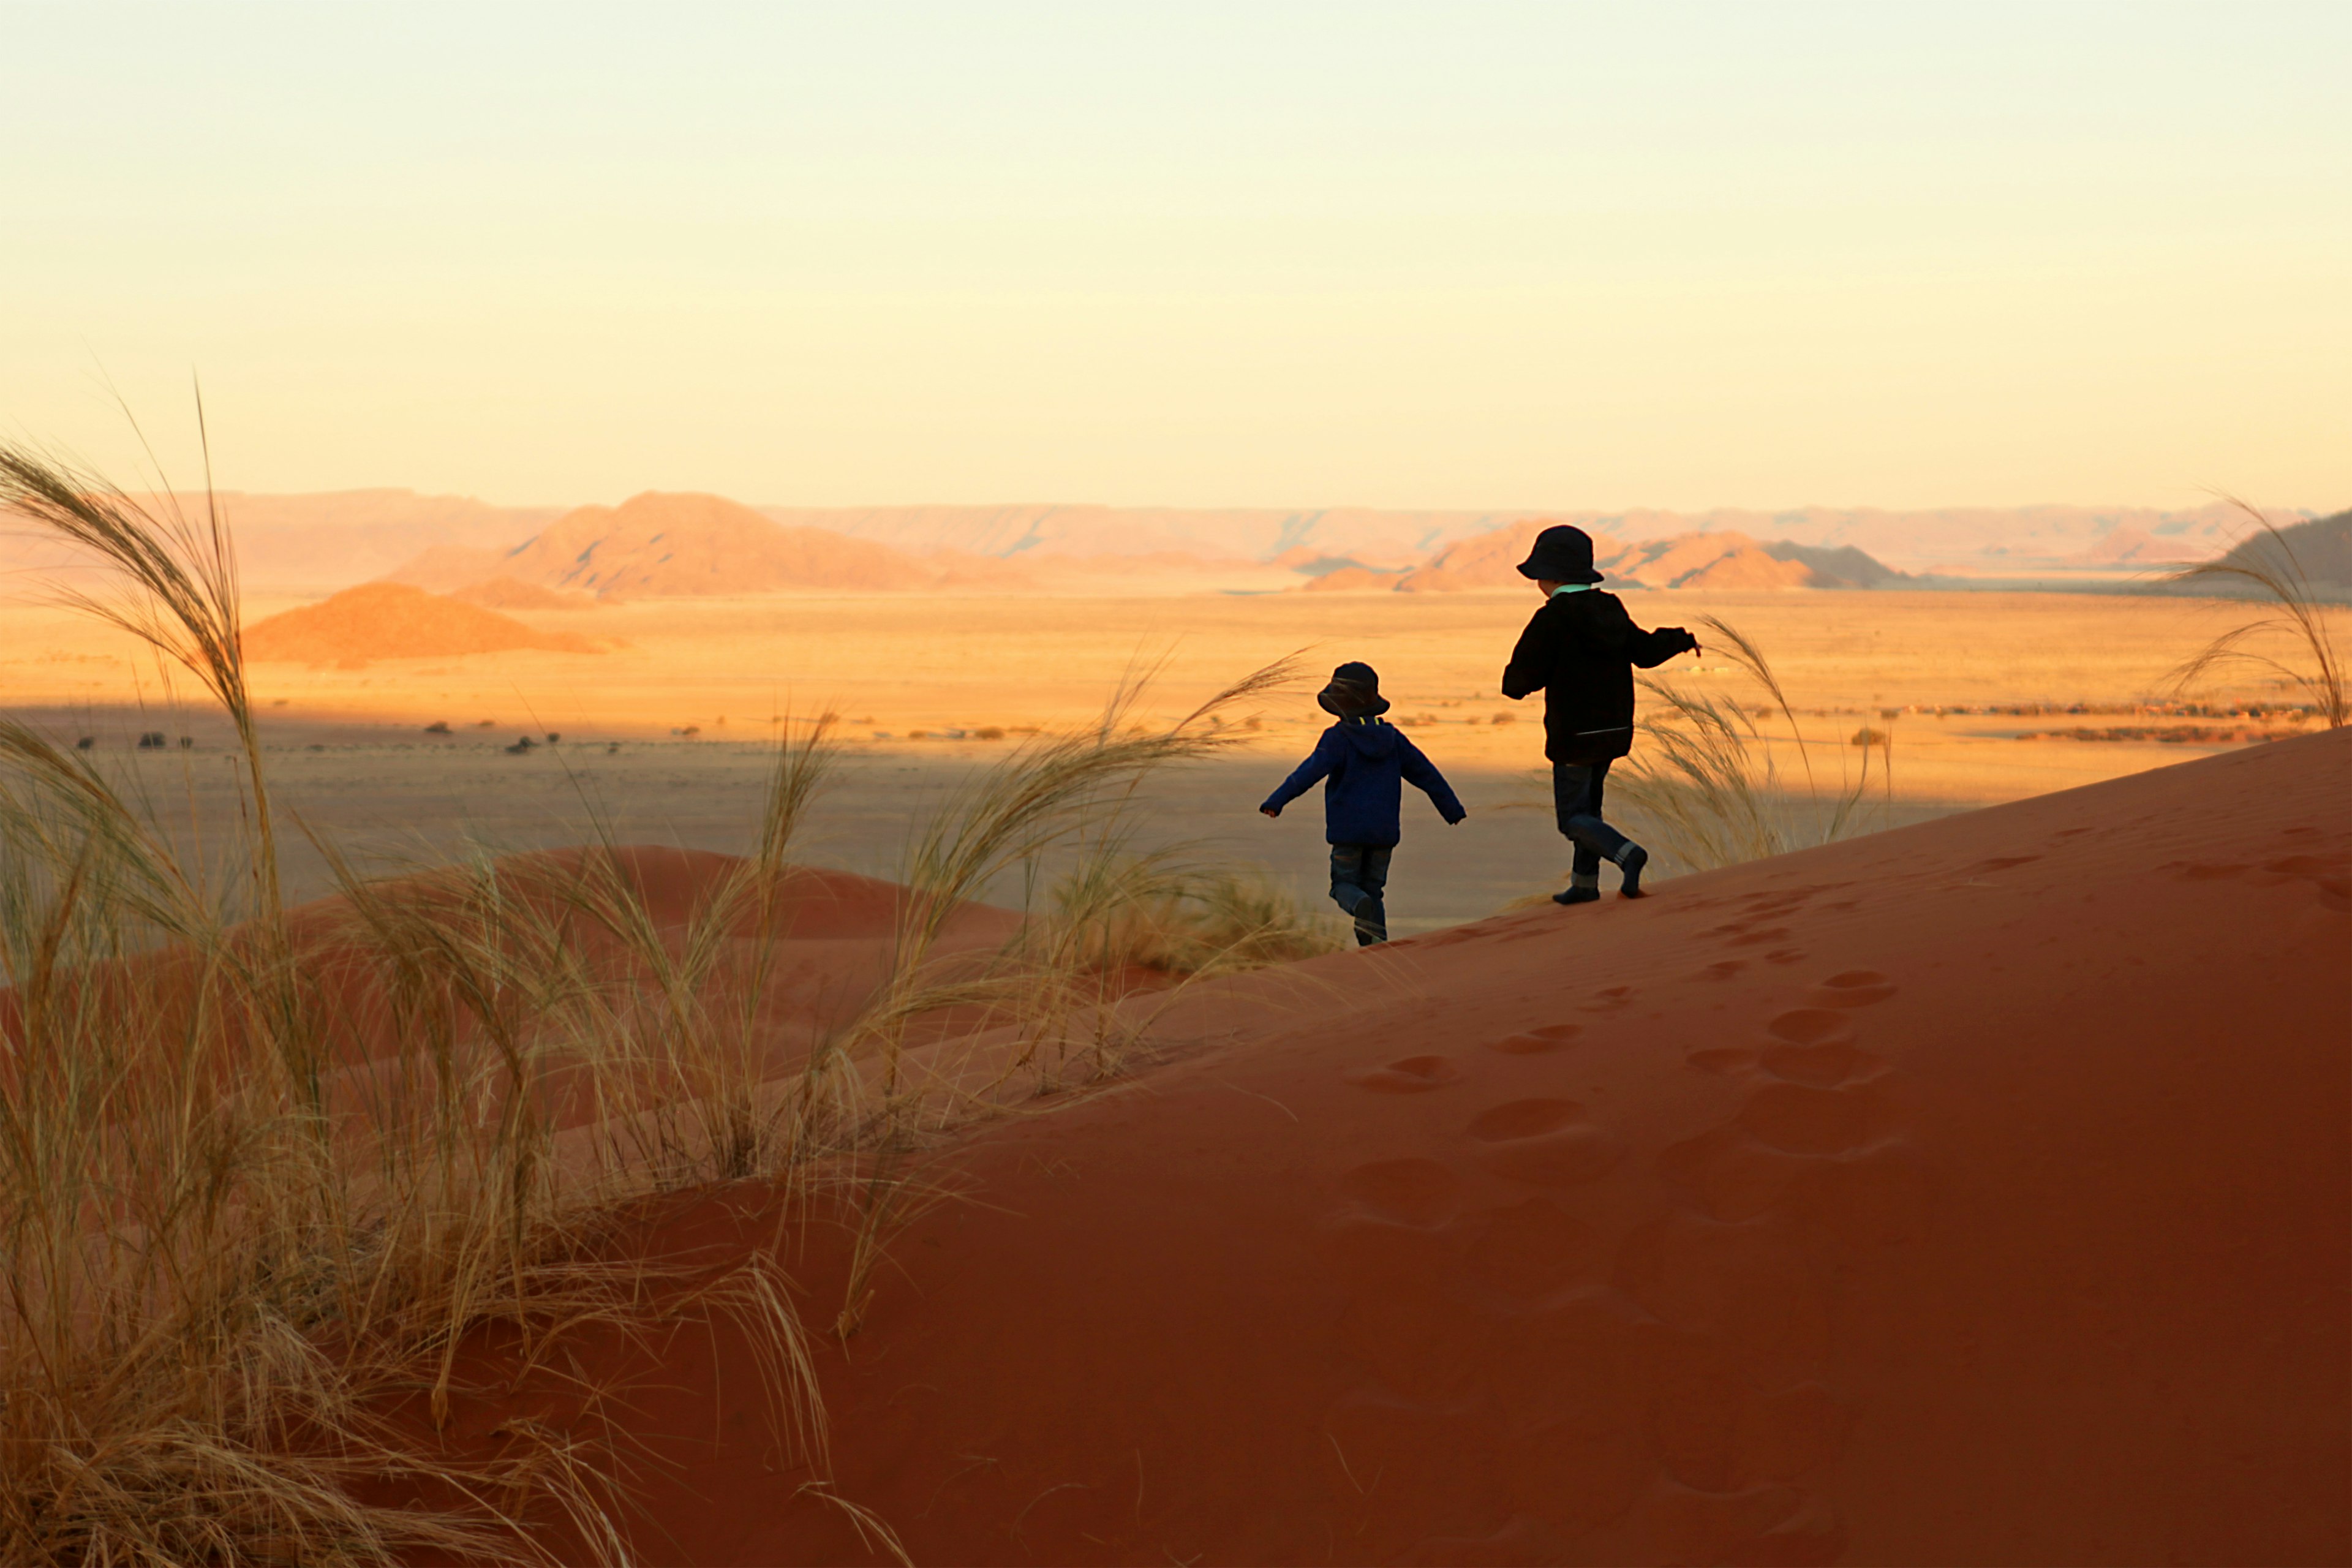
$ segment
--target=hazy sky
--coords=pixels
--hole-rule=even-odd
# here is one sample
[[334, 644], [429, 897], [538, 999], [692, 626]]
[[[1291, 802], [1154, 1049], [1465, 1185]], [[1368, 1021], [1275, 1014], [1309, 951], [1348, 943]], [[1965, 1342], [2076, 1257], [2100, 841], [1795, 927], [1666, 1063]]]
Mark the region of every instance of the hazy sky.
[[1654, 506], [2198, 501], [2210, 485], [2285, 507], [2352, 504], [2352, 5], [1867, 1], [1853, 5], [1013, 3], [766, 5], [69, 4], [0, 3], [0, 426], [120, 463], [128, 450], [107, 383], [132, 402], [174, 467], [185, 461], [190, 369], [202, 374], [222, 484], [268, 491], [399, 484], [513, 502], [614, 500], [644, 488], [703, 489], [770, 503], [1096, 500], [1126, 503]]

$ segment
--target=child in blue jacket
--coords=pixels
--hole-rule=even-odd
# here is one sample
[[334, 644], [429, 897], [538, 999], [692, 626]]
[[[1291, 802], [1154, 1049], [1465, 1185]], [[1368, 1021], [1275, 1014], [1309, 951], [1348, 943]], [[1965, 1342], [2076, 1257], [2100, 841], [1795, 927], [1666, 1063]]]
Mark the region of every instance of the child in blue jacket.
[[1271, 819], [1318, 780], [1326, 778], [1327, 839], [1331, 847], [1331, 898], [1353, 920], [1360, 946], [1387, 940], [1383, 891], [1393, 847], [1400, 841], [1401, 782], [1409, 781], [1427, 794], [1447, 824], [1458, 824], [1467, 815], [1444, 777], [1406, 736], [1379, 719], [1391, 705], [1379, 694], [1377, 673], [1367, 663], [1342, 663], [1316, 700], [1339, 721], [1323, 731], [1312, 753], [1259, 807]]

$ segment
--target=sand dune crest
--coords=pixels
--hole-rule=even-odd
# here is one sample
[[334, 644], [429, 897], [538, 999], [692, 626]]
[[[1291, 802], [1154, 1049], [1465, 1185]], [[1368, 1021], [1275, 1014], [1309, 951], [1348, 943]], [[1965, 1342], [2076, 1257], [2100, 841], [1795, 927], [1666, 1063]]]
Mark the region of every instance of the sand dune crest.
[[[1536, 910], [1194, 991], [1154, 1028], [1176, 1058], [1123, 1091], [976, 1136], [931, 1171], [979, 1199], [931, 1209], [891, 1239], [892, 1274], [849, 1347], [823, 1352], [837, 1489], [896, 1527], [918, 1562], [2341, 1562], [2347, 1552], [2347, 1037], [2342, 956], [2352, 928], [2352, 734], [2273, 745], [1679, 881], [1643, 904]], [[677, 1463], [643, 1470], [670, 1561], [871, 1561], [843, 1514], [795, 1491], [720, 1393], [751, 1375], [740, 1345], [697, 1339], [600, 1372], [631, 1379], [632, 1433]], [[647, 1245], [756, 1246], [772, 1220], [743, 1193], [690, 1203]], [[831, 1313], [846, 1247], [817, 1226], [796, 1255], [814, 1315]]]

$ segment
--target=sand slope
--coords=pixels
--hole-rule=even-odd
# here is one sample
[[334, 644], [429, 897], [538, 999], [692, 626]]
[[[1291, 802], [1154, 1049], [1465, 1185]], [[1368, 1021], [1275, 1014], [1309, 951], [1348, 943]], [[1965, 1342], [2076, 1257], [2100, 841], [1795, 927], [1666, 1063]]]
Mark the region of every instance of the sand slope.
[[499, 570], [520, 581], [553, 589], [581, 589], [602, 596], [733, 594], [787, 588], [863, 590], [902, 588], [925, 584], [933, 574], [925, 566], [887, 546], [819, 529], [781, 527], [752, 510], [712, 495], [645, 492], [614, 508], [589, 505], [567, 514], [509, 557]]
[[247, 657], [258, 661], [362, 662], [373, 658], [443, 657], [519, 649], [596, 653], [599, 646], [574, 633], [543, 633], [491, 609], [430, 594], [416, 586], [390, 583], [373, 583], [344, 590], [321, 602], [273, 616], [245, 629], [244, 647]]
[[[2342, 1562], [2347, 1524], [2347, 936], [2352, 936], [2352, 733], [2231, 754], [1675, 883], [1650, 901], [1533, 911], [1196, 992], [1159, 1030], [1176, 1058], [1113, 1094], [972, 1140], [944, 1163], [971, 1194], [903, 1231], [864, 1332], [822, 1356], [839, 1491], [889, 1521], [919, 1562]], [[740, 1345], [682, 1334], [629, 1397], [632, 1432], [684, 1468], [643, 1467], [659, 1561], [746, 1563], [866, 1559], [843, 1515], [804, 1495], [759, 1429]], [[676, 1217], [665, 1242], [706, 1247], [765, 1234], [757, 1194], [734, 1192]], [[812, 1318], [828, 1321], [840, 1290], [838, 1238], [816, 1230], [802, 1254]], [[452, 1434], [488, 1433], [499, 1410], [482, 1407]]]

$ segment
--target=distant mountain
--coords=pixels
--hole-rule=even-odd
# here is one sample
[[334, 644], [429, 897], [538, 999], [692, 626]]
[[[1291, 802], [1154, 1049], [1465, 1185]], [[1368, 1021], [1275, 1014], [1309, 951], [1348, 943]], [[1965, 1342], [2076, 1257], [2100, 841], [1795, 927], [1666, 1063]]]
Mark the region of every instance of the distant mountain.
[[1449, 546], [1538, 519], [1568, 522], [1633, 543], [1672, 539], [1693, 533], [1737, 533], [1811, 550], [1861, 550], [1888, 570], [1919, 571], [1942, 564], [2000, 574], [2080, 564], [2110, 536], [2122, 533], [2134, 559], [2203, 559], [2227, 547], [2232, 511], [2218, 502], [2189, 510], [2050, 506], [1911, 510], [1812, 507], [1771, 510], [1721, 509], [1694, 512], [1542, 509], [1390, 510], [1370, 508], [1279, 509], [1118, 508], [1088, 505], [912, 506], [818, 509], [761, 508], [765, 515], [792, 525], [826, 528], [919, 554], [948, 549], [1005, 559], [1130, 555], [1170, 551], [1273, 563], [1288, 555], [1349, 561], [1369, 570], [1416, 570]]
[[[1412, 593], [1449, 592], [1477, 588], [1517, 586], [1526, 583], [1515, 568], [1525, 559], [1537, 533], [1561, 520], [1551, 518], [1535, 518], [1516, 522], [1454, 542], [1403, 575], [1395, 584], [1397, 591]], [[1596, 560], [1613, 556], [1625, 547], [1606, 533], [1594, 535]]]
[[[2258, 531], [2243, 536], [2214, 564], [2262, 570], [2291, 579], [2297, 574], [2324, 598], [2352, 599], [2352, 509], [2328, 516], [2281, 527], [2276, 537]], [[2160, 591], [2204, 595], [2245, 596], [2263, 593], [2257, 584], [2227, 577], [2200, 575], [2187, 582], [2153, 584]]]
[[[319, 592], [373, 579], [436, 546], [503, 552], [540, 531], [563, 510], [554, 507], [502, 508], [466, 497], [421, 495], [407, 489], [381, 489], [313, 494], [262, 495], [224, 490], [215, 497], [236, 540], [242, 583], [248, 592]], [[45, 539], [28, 535], [0, 518], [0, 573], [48, 574], [74, 568], [75, 555]], [[183, 513], [200, 521], [205, 500], [200, 492], [177, 498]], [[165, 497], [133, 498], [158, 511], [171, 503]]]
[[450, 593], [500, 574], [512, 551], [523, 548], [521, 543], [505, 551], [445, 543], [433, 545], [383, 574], [380, 580], [405, 584], [436, 593]]
[[[1851, 546], [1826, 549], [1781, 541], [1763, 545], [1740, 531], [1691, 531], [1630, 544], [1603, 534], [1595, 536], [1595, 564], [1615, 586], [1658, 589], [1842, 588], [1874, 586], [1901, 578], [1873, 557]], [[1408, 594], [1525, 585], [1517, 569], [1538, 532], [1559, 520], [1530, 519], [1448, 545], [1422, 565], [1401, 574], [1336, 571], [1308, 585], [1312, 592], [1384, 589]]]
[[[576, 590], [605, 598], [734, 595], [799, 589], [886, 591], [929, 585], [941, 573], [888, 546], [816, 528], [784, 528], [748, 507], [713, 495], [645, 492], [614, 508], [588, 505], [567, 513], [484, 573], [552, 590]], [[415, 575], [423, 564], [411, 562], [403, 573]]]
[[826, 509], [762, 508], [764, 515], [789, 526], [822, 528], [882, 542], [916, 555], [949, 551], [1004, 560], [1170, 555], [1266, 563], [1291, 552], [1350, 559], [1368, 567], [1412, 565], [1453, 540], [1484, 532], [1531, 513], [1505, 510], [1383, 510], [1366, 508], [1295, 509], [1117, 508], [1100, 505], [1012, 504], [991, 506], [915, 506]]
[[1762, 545], [1763, 552], [1778, 560], [1801, 563], [1816, 574], [1812, 586], [1874, 587], [1904, 579], [1906, 574], [1893, 570], [1861, 549], [1850, 545], [1832, 547], [1809, 546], [1784, 540]]
[[593, 608], [599, 601], [585, 593], [551, 589], [539, 584], [523, 583], [510, 576], [499, 575], [471, 582], [447, 594], [450, 598], [499, 611], [526, 610], [571, 610]]
[[531, 537], [562, 511], [556, 507], [500, 508], [467, 497], [420, 495], [405, 489], [373, 489], [307, 495], [273, 496], [226, 493], [219, 498], [235, 534], [242, 577], [249, 588], [323, 588], [365, 581], [434, 545], [503, 550]]
[[[1858, 551], [1886, 570], [2000, 578], [2073, 575], [2214, 557], [2235, 538], [2234, 512], [2221, 502], [2187, 510], [2052, 506], [1907, 510], [1812, 507], [1781, 510], [1389, 510], [1359, 507], [1201, 509], [1042, 504], [756, 509], [704, 496], [692, 504], [723, 512], [699, 564], [674, 531], [666, 549], [645, 550], [663, 526], [644, 514], [688, 499], [639, 497], [614, 508], [498, 507], [470, 498], [383, 489], [303, 495], [222, 494], [248, 590], [314, 593], [386, 577], [444, 593], [517, 571], [543, 573], [540, 586], [661, 594], [758, 591], [753, 585], [866, 590], [923, 584], [984, 591], [1035, 584], [1029, 572], [1152, 570], [1173, 576], [1315, 562], [1415, 578], [1414, 592], [1492, 568], [1446, 552], [1507, 529], [1526, 532], [1539, 521], [1565, 521], [1627, 544], [1652, 544], [1694, 534], [1740, 535], [1773, 558], [1856, 582], [1854, 563], [1789, 552]], [[67, 566], [68, 553], [0, 520], [0, 593]], [[596, 565], [576, 572], [578, 552], [600, 541]], [[751, 582], [737, 579], [737, 547], [747, 549]], [[1772, 573], [1751, 560], [1738, 571], [1760, 582]], [[611, 586], [634, 570], [644, 577], [634, 589]], [[520, 568], [509, 558], [545, 536]], [[750, 517], [765, 518], [778, 531], [752, 531]], [[887, 553], [861, 553], [841, 542], [875, 546]], [[679, 513], [688, 532], [705, 526]]]

